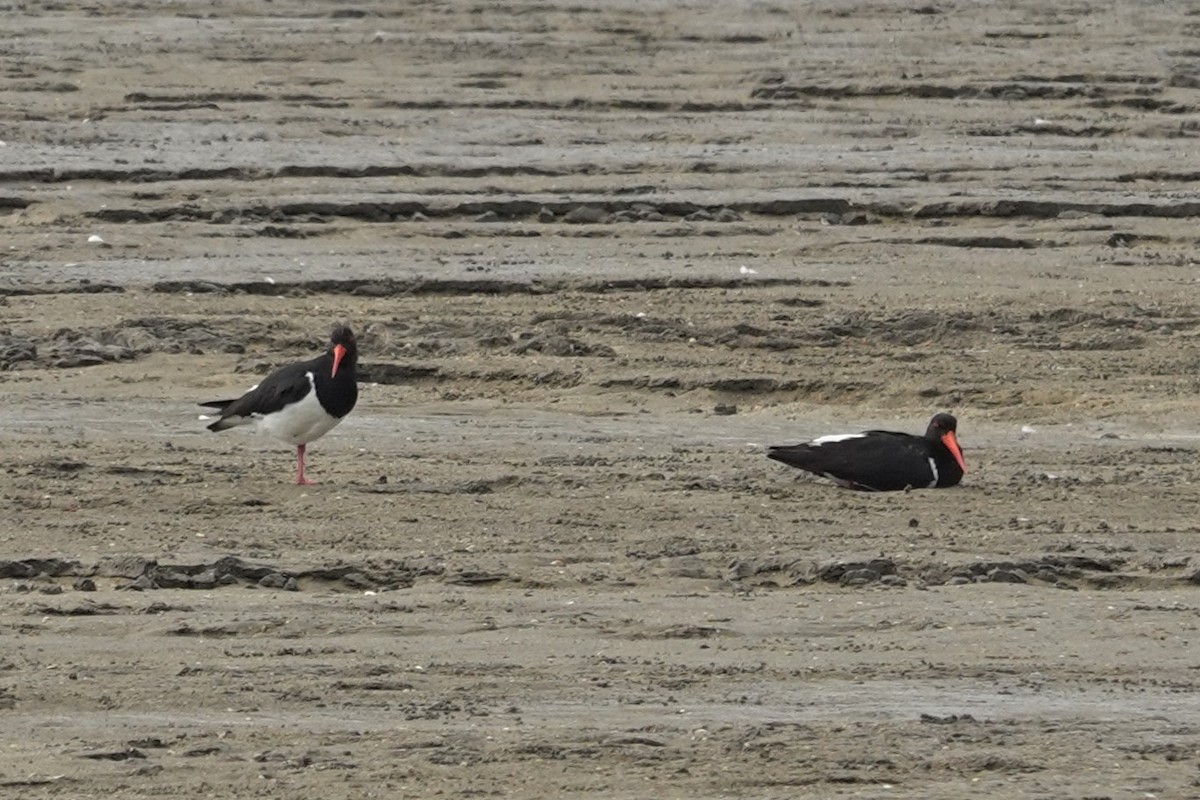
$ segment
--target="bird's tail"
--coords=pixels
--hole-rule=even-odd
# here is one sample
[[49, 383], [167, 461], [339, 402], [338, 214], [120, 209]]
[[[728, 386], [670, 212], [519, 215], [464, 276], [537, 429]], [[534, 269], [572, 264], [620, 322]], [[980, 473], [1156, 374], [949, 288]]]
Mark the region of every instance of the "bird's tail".
[[[239, 416], [222, 416], [206, 427], [210, 430], [216, 432], [240, 425], [249, 423], [250, 419]], [[223, 412], [236, 401], [228, 398], [228, 400], [205, 401], [197, 404], [203, 407], [218, 409]], [[202, 414], [200, 420], [206, 420], [211, 418]]]
[[222, 417], [206, 427], [209, 430], [216, 432], [241, 425], [250, 424], [252, 420], [246, 417], [234, 416], [232, 417]]
[[811, 462], [811, 448], [806, 444], [798, 445], [770, 446], [766, 454], [768, 458], [778, 461], [785, 464], [803, 469], [808, 469]]

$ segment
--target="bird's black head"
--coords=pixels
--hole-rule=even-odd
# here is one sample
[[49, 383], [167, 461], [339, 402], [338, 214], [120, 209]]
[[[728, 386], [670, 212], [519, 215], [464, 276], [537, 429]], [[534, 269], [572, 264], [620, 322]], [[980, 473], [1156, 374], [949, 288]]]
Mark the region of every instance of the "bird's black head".
[[943, 412], [935, 415], [931, 420], [925, 434], [926, 439], [940, 443], [954, 459], [962, 473], [966, 474], [967, 468], [956, 436], [957, 422], [955, 417], [947, 413]]
[[333, 364], [330, 377], [336, 377], [339, 367], [346, 364], [352, 371], [357, 354], [356, 340], [353, 333], [349, 327], [340, 325], [333, 328], [331, 335], [331, 351], [333, 355]]
[[332, 329], [330, 340], [332, 346], [341, 345], [348, 350], [352, 350], [356, 348], [356, 342], [355, 337], [352, 331], [348, 326], [338, 325]]
[[935, 415], [931, 420], [928, 427], [927, 434], [931, 438], [939, 438], [947, 432], [955, 432], [957, 428], [957, 421], [955, 417], [948, 413], [943, 412]]

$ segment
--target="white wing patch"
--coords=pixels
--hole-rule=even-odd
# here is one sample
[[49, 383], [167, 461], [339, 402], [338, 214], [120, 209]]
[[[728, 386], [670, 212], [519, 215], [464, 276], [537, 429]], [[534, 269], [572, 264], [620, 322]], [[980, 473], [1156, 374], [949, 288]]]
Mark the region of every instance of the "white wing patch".
[[939, 479], [939, 472], [934, 458], [929, 456], [928, 462], [932, 475], [932, 480], [926, 488], [933, 488], [937, 486]]
[[841, 434], [825, 435], [811, 441], [809, 445], [817, 446], [855, 439], [864, 438], [866, 434], [858, 433], [852, 434]]

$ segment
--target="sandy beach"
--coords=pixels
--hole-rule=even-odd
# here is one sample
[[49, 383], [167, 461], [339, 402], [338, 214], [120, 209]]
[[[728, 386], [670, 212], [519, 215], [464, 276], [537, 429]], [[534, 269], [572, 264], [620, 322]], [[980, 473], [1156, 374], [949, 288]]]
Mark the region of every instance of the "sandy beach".
[[[906, 798], [1176, 798], [1200, 796], [1198, 480], [1197, 138], [1200, 134], [1200, 19], [1187, 4], [767, 3], [409, 3], [278, 0], [100, 5], [11, 6], [0, 127], [0, 449], [0, 638], [0, 795], [25, 798], [251, 797]], [[244, 429], [210, 434], [196, 402], [239, 393], [278, 365], [318, 355], [337, 321], [359, 334], [361, 396], [353, 414], [309, 449], [309, 486], [293, 486], [294, 450]], [[764, 458], [766, 446], [875, 427], [919, 433], [937, 410], [955, 413], [969, 473], [956, 489], [875, 494], [848, 492]]]

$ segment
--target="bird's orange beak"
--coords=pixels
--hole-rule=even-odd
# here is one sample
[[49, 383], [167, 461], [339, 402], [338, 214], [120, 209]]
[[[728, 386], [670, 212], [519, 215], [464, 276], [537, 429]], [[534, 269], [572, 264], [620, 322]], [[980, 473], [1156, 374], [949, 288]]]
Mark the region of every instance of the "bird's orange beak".
[[949, 431], [941, 436], [941, 441], [951, 453], [964, 473], [965, 474], [967, 470], [960, 448], [957, 442], [955, 431]]
[[[347, 353], [346, 348], [340, 344], [334, 345], [333, 352], [334, 356], [331, 374], [331, 378], [336, 376], [340, 363]], [[957, 454], [957, 447], [953, 449]]]

